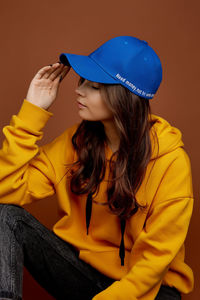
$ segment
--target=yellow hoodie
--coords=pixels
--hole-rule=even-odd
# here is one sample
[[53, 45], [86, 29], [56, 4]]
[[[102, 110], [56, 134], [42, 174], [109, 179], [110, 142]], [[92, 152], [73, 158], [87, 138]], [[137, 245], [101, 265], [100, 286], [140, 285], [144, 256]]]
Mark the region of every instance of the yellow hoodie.
[[[108, 171], [93, 204], [89, 233], [86, 235], [85, 214], [86, 196], [77, 196], [71, 193], [69, 186], [69, 179], [66, 173], [66, 164], [74, 162], [77, 158], [71, 143], [71, 138], [78, 125], [67, 129], [50, 143], [40, 147], [35, 143], [43, 137], [42, 129], [53, 113], [32, 104], [25, 99], [17, 115], [12, 116], [10, 124], [2, 128], [5, 136], [0, 154], [0, 203], [23, 205], [46, 197], [56, 193], [58, 203], [60, 219], [53, 227], [53, 231], [64, 240], [74, 245], [80, 252], [79, 257], [106, 275], [115, 279], [113, 284], [93, 298], [93, 300], [134, 300], [138, 299], [145, 300], [153, 300], [162, 284], [176, 287], [181, 293], [189, 293], [193, 288], [193, 273], [189, 266], [184, 262], [185, 251], [184, 244], [193, 208], [193, 195], [191, 167], [189, 158], [183, 147], [182, 135], [179, 129], [171, 126], [165, 119], [152, 114], [152, 118], [157, 120], [153, 127], [157, 133], [159, 141], [159, 148], [158, 159], [154, 160], [158, 149], [152, 146], [153, 151], [151, 159], [148, 165], [145, 177], [136, 195], [137, 201], [147, 207], [140, 210], [126, 222], [126, 227], [124, 235], [125, 251], [124, 267], [121, 263], [119, 255], [119, 249], [121, 238], [120, 223], [118, 217], [110, 213], [107, 206], [101, 205], [95, 202], [105, 202]], [[111, 149], [106, 145], [106, 156], [108, 160], [112, 154]], [[151, 140], [153, 146], [153, 141], [151, 132]]]

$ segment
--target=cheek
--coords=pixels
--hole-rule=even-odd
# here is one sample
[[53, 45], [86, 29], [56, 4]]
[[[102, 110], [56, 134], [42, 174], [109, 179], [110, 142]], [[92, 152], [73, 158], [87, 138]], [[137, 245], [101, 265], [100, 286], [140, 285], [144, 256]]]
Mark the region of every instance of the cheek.
[[104, 105], [101, 104], [101, 105], [96, 106], [91, 109], [91, 114], [95, 120], [102, 120], [102, 121], [107, 119], [111, 119], [112, 118], [112, 114], [108, 108]]
[[79, 116], [84, 119], [94, 121], [98, 121], [102, 120], [111, 119], [113, 116], [112, 112], [110, 111], [106, 105], [103, 100], [99, 99], [92, 99], [94, 100], [87, 103], [88, 105], [87, 107], [79, 110]]
[[102, 119], [106, 118], [104, 119], [110, 118], [112, 117], [112, 113], [111, 112], [107, 106], [106, 104], [100, 96], [95, 103], [94, 101], [94, 105], [91, 108], [94, 114], [101, 119]]

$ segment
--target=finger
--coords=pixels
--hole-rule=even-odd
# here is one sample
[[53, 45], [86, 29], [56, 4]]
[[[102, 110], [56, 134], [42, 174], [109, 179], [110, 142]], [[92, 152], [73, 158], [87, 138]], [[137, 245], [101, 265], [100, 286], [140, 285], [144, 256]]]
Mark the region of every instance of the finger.
[[61, 75], [62, 77], [61, 82], [70, 70], [71, 66], [66, 66], [66, 68], [62, 71]]
[[54, 82], [57, 86], [58, 81], [60, 83], [64, 78], [69, 71], [70, 71], [71, 66], [65, 66], [66, 68], [55, 78]]
[[62, 73], [66, 68], [67, 67], [63, 65], [58, 68], [53, 72], [52, 72], [48, 78], [52, 80], [53, 81], [62, 74]]
[[52, 68], [43, 75], [43, 78], [48, 79], [54, 80], [54, 79], [60, 72], [63, 67], [63, 65], [59, 64], [58, 66], [56, 63], [55, 67], [53, 64]]
[[37, 79], [41, 79], [44, 75], [52, 72], [52, 68], [53, 70], [61, 64], [57, 63], [56, 64], [45, 66], [38, 71], [34, 78]]
[[60, 63], [56, 63], [54, 64], [53, 64], [51, 68], [44, 74], [42, 78], [48, 79], [50, 76], [52, 74], [61, 68], [61, 64]]
[[36, 79], [41, 79], [46, 72], [51, 69], [51, 66], [46, 66], [42, 68], [36, 73], [37, 74], [33, 77]]

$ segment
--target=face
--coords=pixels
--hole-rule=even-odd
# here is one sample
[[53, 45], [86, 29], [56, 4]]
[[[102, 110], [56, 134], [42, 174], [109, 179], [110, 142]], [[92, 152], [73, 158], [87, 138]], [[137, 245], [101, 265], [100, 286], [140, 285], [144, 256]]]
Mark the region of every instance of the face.
[[114, 119], [112, 113], [109, 109], [103, 99], [100, 90], [101, 92], [101, 84], [83, 79], [83, 82], [79, 85], [75, 91], [76, 91], [77, 95], [78, 95], [77, 100], [79, 111], [79, 115], [83, 120], [96, 121], [106, 121]]

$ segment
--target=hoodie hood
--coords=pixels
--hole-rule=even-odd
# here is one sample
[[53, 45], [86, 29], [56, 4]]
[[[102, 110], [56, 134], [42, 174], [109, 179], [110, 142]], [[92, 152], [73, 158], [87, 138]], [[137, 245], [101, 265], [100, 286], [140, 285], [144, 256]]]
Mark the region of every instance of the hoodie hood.
[[[183, 147], [184, 145], [183, 141], [182, 140], [182, 134], [180, 130], [178, 128], [174, 127], [168, 122], [163, 118], [154, 114], [151, 114], [151, 116], [152, 120], [156, 120], [156, 122], [152, 127], [150, 131], [150, 136], [152, 147], [152, 153], [151, 160], [155, 159], [164, 155], [174, 150], [179, 147]], [[158, 144], [157, 145], [155, 133], [156, 132], [158, 139]], [[159, 143], [159, 148], [158, 150], [158, 145]]]
[[[153, 160], [162, 156], [174, 150], [179, 147], [183, 147], [184, 145], [183, 141], [182, 140], [182, 135], [181, 131], [177, 128], [172, 126], [168, 121], [161, 117], [157, 115], [153, 114], [151, 114], [151, 118], [152, 120], [156, 120], [156, 123], [151, 127], [150, 132], [150, 136], [152, 151], [151, 159], [149, 160]], [[113, 152], [110, 147], [106, 144], [105, 144], [107, 155], [107, 160], [110, 160], [113, 153]], [[157, 140], [158, 137], [158, 142]]]

